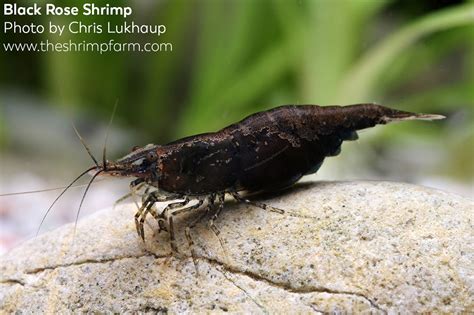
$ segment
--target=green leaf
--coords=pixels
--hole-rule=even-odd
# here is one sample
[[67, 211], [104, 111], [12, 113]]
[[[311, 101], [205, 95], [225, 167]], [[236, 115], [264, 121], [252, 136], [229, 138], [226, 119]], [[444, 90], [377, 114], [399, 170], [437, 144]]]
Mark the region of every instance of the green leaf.
[[414, 22], [392, 35], [387, 37], [363, 56], [346, 76], [343, 82], [339, 95], [339, 103], [353, 102], [363, 102], [374, 96], [374, 86], [377, 80], [383, 73], [387, 66], [401, 54], [405, 49], [424, 36], [440, 31], [464, 25], [474, 24], [474, 4], [466, 4], [435, 12]]

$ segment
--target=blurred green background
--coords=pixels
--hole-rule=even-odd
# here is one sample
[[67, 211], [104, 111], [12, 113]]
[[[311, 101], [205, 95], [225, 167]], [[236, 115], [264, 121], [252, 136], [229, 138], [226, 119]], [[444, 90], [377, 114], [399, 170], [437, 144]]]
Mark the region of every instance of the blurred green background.
[[[319, 178], [336, 179], [377, 178], [411, 181], [466, 193], [471, 192], [474, 173], [474, 1], [378, 1], [374, 0], [222, 1], [116, 1], [112, 4], [132, 6], [134, 12], [131, 18], [137, 23], [166, 25], [167, 31], [163, 36], [128, 34], [123, 35], [97, 34], [68, 35], [59, 39], [53, 35], [2, 35], [2, 41], [17, 42], [62, 41], [66, 40], [100, 42], [113, 38], [120, 42], [164, 41], [172, 43], [174, 51], [153, 53], [113, 52], [102, 54], [91, 52], [47, 53], [2, 53], [0, 77], [2, 174], [6, 176], [24, 170], [59, 178], [58, 183], [66, 183], [67, 177], [91, 164], [70, 127], [71, 120], [76, 123], [96, 154], [100, 154], [106, 127], [116, 100], [119, 104], [110, 136], [109, 156], [112, 160], [128, 152], [131, 146], [166, 142], [183, 136], [216, 130], [255, 112], [284, 104], [351, 104], [361, 102], [375, 102], [408, 111], [444, 114], [449, 118], [441, 122], [408, 122], [386, 126], [362, 133], [359, 142], [344, 144], [341, 156], [330, 160]], [[46, 23], [51, 20], [57, 23], [68, 23], [78, 17], [19, 17], [16, 21]], [[122, 17], [96, 16], [81, 19], [88, 23], [122, 22]], [[52, 1], [59, 5], [80, 5], [83, 1], [69, 1]], [[6, 182], [3, 190], [12, 191]], [[17, 1], [26, 5], [32, 1]]]

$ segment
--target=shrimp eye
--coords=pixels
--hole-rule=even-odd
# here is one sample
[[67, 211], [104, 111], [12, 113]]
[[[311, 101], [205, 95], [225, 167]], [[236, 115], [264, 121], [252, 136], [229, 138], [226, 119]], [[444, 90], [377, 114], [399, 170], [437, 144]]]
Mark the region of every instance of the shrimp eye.
[[157, 155], [156, 152], [152, 151], [151, 151], [146, 154], [146, 158], [148, 162], [153, 162], [157, 159]]

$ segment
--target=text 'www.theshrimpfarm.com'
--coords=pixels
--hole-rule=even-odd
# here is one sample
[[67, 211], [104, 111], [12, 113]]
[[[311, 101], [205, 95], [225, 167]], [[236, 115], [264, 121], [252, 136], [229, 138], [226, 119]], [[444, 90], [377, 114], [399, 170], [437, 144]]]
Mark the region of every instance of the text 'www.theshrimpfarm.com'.
[[9, 52], [65, 52], [63, 53], [72, 52], [97, 52], [101, 54], [111, 52], [142, 52], [146, 53], [165, 52], [169, 52], [173, 50], [173, 47], [171, 43], [149, 43], [151, 42], [143, 43], [130, 43], [132, 42], [123, 43], [112, 40], [105, 42], [89, 42], [85, 41], [79, 42], [72, 41], [62, 42], [51, 42], [46, 40], [38, 43], [3, 43], [4, 51]]

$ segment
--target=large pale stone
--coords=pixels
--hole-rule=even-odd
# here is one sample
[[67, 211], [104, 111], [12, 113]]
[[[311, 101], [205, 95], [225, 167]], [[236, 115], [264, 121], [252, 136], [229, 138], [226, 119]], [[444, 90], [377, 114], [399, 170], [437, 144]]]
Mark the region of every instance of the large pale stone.
[[185, 226], [192, 218], [185, 216], [176, 222], [177, 240], [182, 257], [171, 256], [167, 233], [155, 235], [156, 223], [149, 217], [145, 245], [136, 235], [133, 217], [136, 207], [128, 205], [102, 211], [80, 221], [73, 240], [73, 225], [68, 225], [24, 243], [0, 259], [0, 307], [5, 313], [21, 309], [27, 312], [102, 311], [188, 312], [295, 313], [341, 311], [404, 312], [474, 312], [474, 269], [473, 202], [449, 193], [412, 185], [386, 182], [323, 182], [300, 184], [280, 195], [264, 200], [269, 204], [288, 211], [284, 215], [229, 201], [217, 222], [225, 251], [214, 234], [202, 223], [193, 230], [199, 273], [197, 277], [183, 232]]

